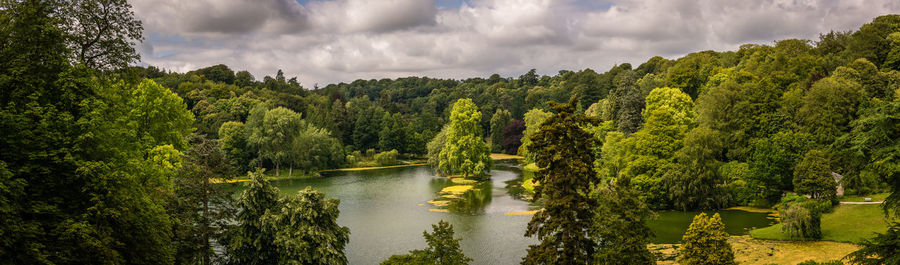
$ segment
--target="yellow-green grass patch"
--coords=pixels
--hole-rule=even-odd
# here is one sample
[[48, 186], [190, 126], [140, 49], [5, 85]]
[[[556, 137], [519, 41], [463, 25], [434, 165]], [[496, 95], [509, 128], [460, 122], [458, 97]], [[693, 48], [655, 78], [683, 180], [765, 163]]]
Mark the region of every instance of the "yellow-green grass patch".
[[522, 156], [505, 154], [499, 153], [491, 153], [490, 155], [491, 159], [496, 160], [518, 159], [522, 159], [523, 158]]
[[[870, 205], [840, 205], [835, 207], [832, 213], [823, 214], [821, 220], [822, 240], [830, 241], [858, 243], [865, 239], [873, 237], [875, 233], [884, 233], [887, 229], [887, 222], [885, 219], [880, 205], [874, 204]], [[792, 238], [786, 233], [782, 232], [782, 224], [777, 224], [769, 227], [757, 229], [750, 231], [751, 236], [758, 239], [789, 240], [799, 240], [796, 238]]]

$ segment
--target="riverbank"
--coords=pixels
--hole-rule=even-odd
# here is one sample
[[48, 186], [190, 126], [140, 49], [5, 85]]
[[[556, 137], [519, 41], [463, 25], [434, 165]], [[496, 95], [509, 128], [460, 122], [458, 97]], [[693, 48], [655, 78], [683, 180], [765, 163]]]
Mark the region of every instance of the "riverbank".
[[[728, 240], [735, 252], [735, 261], [743, 265], [786, 264], [795, 264], [809, 260], [820, 262], [839, 260], [848, 254], [860, 248], [856, 244], [822, 241], [781, 241], [756, 239], [746, 236], [732, 236]], [[676, 264], [677, 251], [681, 244], [651, 244], [647, 247], [656, 255], [658, 260], [657, 264]]]

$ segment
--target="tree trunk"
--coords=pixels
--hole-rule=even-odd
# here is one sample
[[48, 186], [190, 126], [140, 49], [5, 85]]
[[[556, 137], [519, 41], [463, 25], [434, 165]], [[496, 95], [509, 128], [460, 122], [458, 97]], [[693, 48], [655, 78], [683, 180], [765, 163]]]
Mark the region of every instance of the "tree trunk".
[[289, 178], [293, 177], [292, 176], [293, 167], [293, 163], [290, 164], [289, 173]]

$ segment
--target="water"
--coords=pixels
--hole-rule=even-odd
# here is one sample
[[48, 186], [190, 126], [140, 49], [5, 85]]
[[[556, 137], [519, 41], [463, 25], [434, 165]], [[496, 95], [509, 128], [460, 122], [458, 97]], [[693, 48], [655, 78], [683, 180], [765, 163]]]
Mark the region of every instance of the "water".
[[[465, 254], [475, 260], [470, 264], [518, 264], [525, 255], [527, 246], [538, 242], [534, 239], [524, 237], [525, 228], [532, 215], [507, 215], [507, 213], [534, 210], [540, 207], [519, 198], [521, 178], [520, 170], [508, 164], [499, 163], [493, 171], [491, 180], [475, 185], [476, 189], [460, 196], [464, 199], [445, 207], [430, 206], [426, 201], [439, 199], [441, 189], [455, 184], [445, 178], [435, 177], [430, 169], [423, 166], [364, 171], [330, 173], [322, 178], [272, 182], [283, 194], [294, 193], [308, 186], [341, 200], [339, 224], [350, 228], [351, 234], [346, 250], [350, 264], [377, 264], [393, 254], [406, 254], [409, 250], [424, 248], [426, 244], [422, 235], [423, 231], [431, 231], [431, 225], [443, 219], [453, 225], [457, 238], [464, 238], [460, 243]], [[680, 239], [695, 213], [666, 211], [658, 213], [660, 218], [649, 225], [657, 234], [656, 243], [675, 243]], [[722, 211], [729, 233], [743, 234], [746, 227], [765, 226], [768, 222], [763, 214], [734, 211]], [[436, 208], [450, 209], [449, 213], [428, 211]]]

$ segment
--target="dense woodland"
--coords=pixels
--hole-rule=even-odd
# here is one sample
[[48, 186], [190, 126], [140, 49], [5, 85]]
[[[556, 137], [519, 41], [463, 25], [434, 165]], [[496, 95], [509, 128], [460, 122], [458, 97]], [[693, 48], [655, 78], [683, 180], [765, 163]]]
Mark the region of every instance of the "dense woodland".
[[[275, 171], [270, 175], [316, 174], [319, 170], [352, 166], [395, 164], [398, 158], [426, 158], [441, 173], [477, 178], [489, 177], [490, 152], [523, 155], [523, 163], [538, 165], [536, 197], [547, 209], [536, 214], [526, 233], [543, 241], [530, 249], [525, 264], [584, 263], [616, 264], [623, 259], [639, 264], [654, 262], [644, 246], [651, 234], [643, 224], [655, 209], [697, 210], [743, 205], [783, 208], [793, 232], [815, 239], [811, 223], [836, 200], [834, 173], [840, 175], [846, 195], [891, 191], [884, 209], [895, 215], [900, 202], [900, 90], [900, 15], [880, 16], [855, 31], [822, 33], [818, 40], [783, 39], [772, 44], [748, 44], [735, 51], [701, 51], [673, 59], [654, 57], [640, 64], [619, 64], [603, 72], [586, 69], [541, 76], [534, 69], [517, 77], [472, 78], [460, 80], [419, 77], [354, 81], [317, 87], [286, 77], [281, 71], [258, 79], [248, 72], [217, 65], [183, 73], [132, 65], [140, 59], [132, 46], [141, 40], [141, 27], [124, 0], [80, 1], [2, 1], [0, 16], [0, 260], [24, 264], [286, 264], [346, 264], [343, 252], [351, 231], [336, 224], [338, 202], [310, 189], [282, 198], [267, 180], [263, 168]], [[450, 226], [443, 222], [425, 235], [430, 247], [386, 260], [402, 264], [412, 260], [463, 264], [469, 261], [462, 253], [438, 251], [459, 248]], [[886, 235], [881, 235], [856, 256], [856, 261], [896, 259], [897, 224]], [[239, 197], [231, 196], [226, 180], [245, 177], [252, 179]], [[721, 231], [719, 216], [694, 219], [698, 230]], [[682, 264], [701, 264], [706, 252], [683, 258]], [[313, 225], [325, 232], [310, 232]]]

